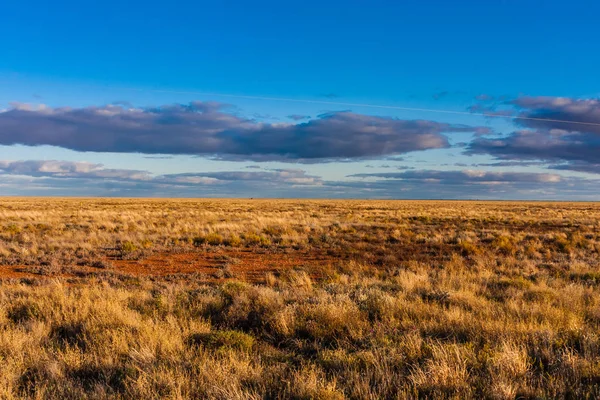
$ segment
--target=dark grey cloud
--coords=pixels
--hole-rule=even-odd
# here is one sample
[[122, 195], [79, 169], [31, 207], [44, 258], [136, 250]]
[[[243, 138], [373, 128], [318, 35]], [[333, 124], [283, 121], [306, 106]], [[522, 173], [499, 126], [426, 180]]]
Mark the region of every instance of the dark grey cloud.
[[[498, 162], [472, 164], [471, 167], [517, 167], [538, 166], [543, 166], [548, 164], [542, 161], [496, 161]], [[455, 164], [457, 166], [468, 166], [465, 164], [459, 165]]]
[[596, 174], [600, 174], [600, 163], [576, 162], [569, 162], [571, 163], [558, 164], [550, 166], [551, 169], [560, 170], [566, 170]]
[[217, 103], [192, 102], [186, 105], [173, 105], [143, 109], [127, 108], [119, 105], [79, 108], [53, 108], [14, 103], [11, 109], [0, 113], [0, 144], [7, 145], [20, 144], [33, 146], [40, 145], [52, 145], [79, 151], [161, 154], [189, 154], [215, 157], [220, 159], [301, 162], [325, 160], [365, 158], [401, 154], [414, 151], [450, 147], [445, 132], [475, 132], [483, 128], [448, 124], [424, 120], [406, 120], [357, 114], [349, 112], [332, 112], [303, 123], [295, 124], [258, 122], [226, 112], [225, 106]]
[[479, 138], [470, 143], [467, 154], [490, 154], [500, 159], [527, 160], [542, 160], [552, 162], [558, 162], [562, 161], [577, 162], [600, 163], [600, 138], [597, 134], [566, 131], [553, 129], [549, 130], [522, 130], [516, 131], [505, 137], [491, 138]]
[[600, 135], [600, 100], [596, 99], [577, 99], [561, 97], [548, 97], [542, 96], [538, 97], [520, 97], [510, 102], [521, 110], [518, 116], [529, 118], [517, 121], [522, 125], [530, 128], [545, 129], [549, 130], [558, 129], [571, 132], [582, 132]]
[[476, 138], [468, 147], [467, 154], [489, 154], [501, 160], [536, 160], [556, 164], [553, 168], [595, 173], [599, 170], [594, 166], [600, 164], [600, 100], [594, 99], [577, 99], [557, 97], [522, 97], [509, 102], [517, 108], [519, 118], [514, 121], [523, 128], [508, 135], [499, 137]]

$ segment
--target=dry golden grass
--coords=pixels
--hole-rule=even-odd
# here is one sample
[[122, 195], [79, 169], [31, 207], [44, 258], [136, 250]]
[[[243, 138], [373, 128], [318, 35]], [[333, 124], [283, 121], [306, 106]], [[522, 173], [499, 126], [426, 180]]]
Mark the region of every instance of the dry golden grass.
[[[0, 398], [74, 399], [87, 398], [307, 398], [336, 399], [389, 398], [600, 398], [600, 205], [589, 203], [191, 200], [0, 199], [0, 302]], [[165, 276], [126, 273], [118, 268], [121, 259], [142, 263], [150, 256], [184, 253], [197, 257], [218, 253], [220, 273], [217, 280], [200, 273]], [[246, 261], [230, 257], [231, 252], [297, 258], [319, 253], [333, 262], [327, 265], [280, 268], [246, 280], [237, 268]]]

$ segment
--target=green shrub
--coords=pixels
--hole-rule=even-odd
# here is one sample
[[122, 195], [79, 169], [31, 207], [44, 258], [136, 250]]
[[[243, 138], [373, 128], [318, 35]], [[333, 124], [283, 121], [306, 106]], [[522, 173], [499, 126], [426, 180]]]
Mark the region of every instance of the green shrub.
[[223, 238], [220, 234], [213, 232], [208, 234], [205, 237], [206, 243], [213, 246], [217, 246], [222, 244], [223, 242]]
[[129, 241], [123, 241], [125, 242], [121, 243], [120, 248], [121, 252], [127, 254], [135, 252], [137, 249], [137, 247], [133, 242]]
[[239, 236], [235, 235], [231, 235], [230, 237], [226, 239], [224, 243], [228, 246], [235, 247], [239, 247], [242, 245], [242, 241]]
[[271, 240], [267, 237], [253, 233], [248, 233], [244, 235], [244, 240], [247, 246], [259, 246], [266, 247], [270, 245], [271, 244]]
[[224, 240], [222, 236], [223, 235], [213, 232], [203, 236], [198, 236], [193, 239], [193, 245], [197, 247], [206, 244], [213, 246], [217, 246], [223, 244]]

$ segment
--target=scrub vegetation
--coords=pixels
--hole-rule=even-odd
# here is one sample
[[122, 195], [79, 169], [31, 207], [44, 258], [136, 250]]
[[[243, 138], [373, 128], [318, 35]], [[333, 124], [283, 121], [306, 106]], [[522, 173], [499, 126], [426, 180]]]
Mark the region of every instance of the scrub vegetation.
[[38, 199], [3, 198], [0, 207], [0, 399], [162, 398], [267, 399], [486, 398], [491, 399], [600, 398], [600, 204], [590, 203], [256, 200]]

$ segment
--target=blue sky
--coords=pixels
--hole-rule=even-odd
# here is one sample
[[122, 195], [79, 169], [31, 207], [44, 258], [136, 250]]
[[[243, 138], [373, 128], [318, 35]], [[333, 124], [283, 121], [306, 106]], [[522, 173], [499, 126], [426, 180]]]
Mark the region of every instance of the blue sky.
[[[8, 2], [0, 15], [1, 54], [0, 72], [0, 195], [172, 196], [565, 199], [598, 199], [600, 195], [600, 111], [599, 94], [600, 47], [596, 26], [600, 5], [591, 1], [502, 1], [447, 2], [335, 1], [276, 2], [272, 1], [170, 2], [104, 2], [95, 4], [65, 1], [50, 5], [46, 2]], [[443, 112], [405, 110], [391, 107], [429, 109]]]

